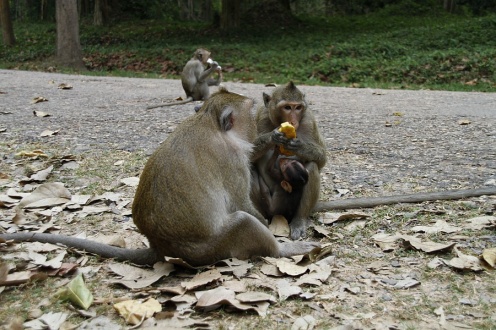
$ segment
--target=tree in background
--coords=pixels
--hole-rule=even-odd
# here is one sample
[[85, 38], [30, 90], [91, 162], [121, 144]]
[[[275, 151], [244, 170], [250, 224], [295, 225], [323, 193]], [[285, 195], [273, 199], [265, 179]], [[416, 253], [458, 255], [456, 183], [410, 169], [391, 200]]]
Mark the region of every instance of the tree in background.
[[10, 12], [9, 0], [0, 0], [0, 20], [2, 31], [3, 43], [8, 46], [13, 46], [15, 43], [15, 39], [12, 22]]
[[236, 28], [240, 26], [240, 1], [236, 0], [235, 1], [229, 0], [222, 0], [221, 19], [221, 30], [228, 30], [232, 28]]
[[78, 15], [77, 6], [77, 1], [73, 0], [56, 0], [56, 13], [57, 35], [57, 60], [61, 65], [77, 69], [84, 69], [85, 67], [82, 58], [82, 52], [80, 44]]

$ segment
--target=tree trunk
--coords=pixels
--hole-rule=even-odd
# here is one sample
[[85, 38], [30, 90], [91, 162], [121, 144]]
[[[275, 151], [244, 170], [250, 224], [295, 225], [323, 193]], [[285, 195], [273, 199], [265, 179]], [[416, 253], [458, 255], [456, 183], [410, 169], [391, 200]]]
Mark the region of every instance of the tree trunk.
[[221, 30], [228, 30], [232, 28], [237, 28], [240, 24], [240, 0], [222, 0], [221, 13]]
[[94, 13], [94, 25], [97, 26], [102, 26], [103, 24], [102, 2], [101, 0], [95, 0]]
[[212, 0], [204, 0], [201, 7], [202, 11], [201, 12], [201, 18], [202, 20], [207, 22], [211, 22], [213, 17], [213, 11]]
[[9, 0], [0, 0], [0, 20], [2, 31], [3, 43], [8, 46], [13, 46], [15, 43], [15, 39], [10, 11]]
[[70, 67], [76, 69], [84, 69], [85, 67], [82, 58], [82, 52], [80, 44], [77, 5], [77, 0], [56, 0], [56, 11], [57, 33], [57, 59], [60, 65]]

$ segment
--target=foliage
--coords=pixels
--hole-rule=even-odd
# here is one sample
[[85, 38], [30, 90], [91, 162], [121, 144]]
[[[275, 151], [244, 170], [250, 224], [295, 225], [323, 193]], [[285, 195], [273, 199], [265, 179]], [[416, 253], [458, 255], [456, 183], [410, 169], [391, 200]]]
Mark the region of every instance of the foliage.
[[[301, 17], [292, 27], [264, 28], [247, 28], [225, 34], [204, 23], [151, 20], [130, 21], [120, 22], [111, 26], [97, 27], [82, 23], [81, 40], [86, 65], [92, 74], [134, 75], [152, 77], [177, 78], [183, 66], [197, 47], [209, 48], [225, 70], [225, 79], [230, 80], [265, 83], [271, 82], [282, 83], [290, 79], [302, 84], [365, 87], [407, 88], [421, 88], [461, 90], [496, 91], [496, 40], [492, 34], [496, 27], [496, 14], [474, 17], [445, 14], [423, 15], [411, 17], [391, 15], [391, 9], [385, 9], [377, 13], [369, 15], [313, 19]], [[49, 61], [55, 50], [55, 27], [53, 23], [18, 23], [14, 27], [19, 44], [10, 49], [0, 44], [0, 67], [42, 70], [57, 68], [57, 64]]]

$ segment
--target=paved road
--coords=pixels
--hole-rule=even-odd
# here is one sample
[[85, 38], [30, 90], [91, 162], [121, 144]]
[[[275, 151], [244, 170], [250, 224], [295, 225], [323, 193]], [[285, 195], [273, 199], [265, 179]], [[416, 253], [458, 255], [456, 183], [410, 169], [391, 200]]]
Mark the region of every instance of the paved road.
[[[455, 92], [386, 90], [299, 86], [306, 94], [328, 146], [328, 164], [324, 170], [323, 186], [334, 180], [336, 188], [349, 188], [354, 193], [369, 194], [477, 187], [496, 178], [496, 94]], [[145, 150], [149, 153], [187, 116], [193, 114], [193, 104], [145, 110], [145, 106], [184, 95], [180, 82], [175, 80], [99, 77], [5, 70], [0, 70], [0, 128], [5, 130], [0, 136], [0, 141], [12, 144], [41, 141], [69, 149], [74, 153], [99, 152], [103, 150]], [[230, 90], [255, 98], [260, 103], [262, 91], [270, 92], [272, 88], [257, 84], [228, 83], [224, 85]], [[57, 136], [45, 138], [39, 136], [44, 129], [61, 130]], [[50, 113], [51, 117], [39, 118], [32, 115], [33, 109]], [[32, 104], [31, 100], [39, 95], [48, 98], [47, 102]], [[71, 84], [74, 89], [64, 90], [56, 88], [61, 83]], [[467, 125], [459, 124], [464, 119]]]

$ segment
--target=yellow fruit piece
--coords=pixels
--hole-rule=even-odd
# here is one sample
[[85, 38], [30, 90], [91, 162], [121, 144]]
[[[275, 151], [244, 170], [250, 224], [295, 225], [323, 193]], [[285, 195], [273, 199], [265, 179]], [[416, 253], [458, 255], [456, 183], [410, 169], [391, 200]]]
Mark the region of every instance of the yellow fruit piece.
[[[279, 131], [285, 134], [286, 138], [291, 139], [296, 138], [296, 132], [294, 126], [292, 125], [288, 122], [284, 122], [279, 129]], [[281, 154], [289, 156], [294, 155], [294, 153], [290, 151], [285, 149], [283, 146], [279, 146], [279, 149]]]
[[282, 122], [280, 129], [279, 127], [279, 131], [284, 133], [286, 137], [292, 139], [292, 138], [296, 138], [296, 132], [294, 126], [292, 125], [288, 122], [284, 122], [283, 124]]

